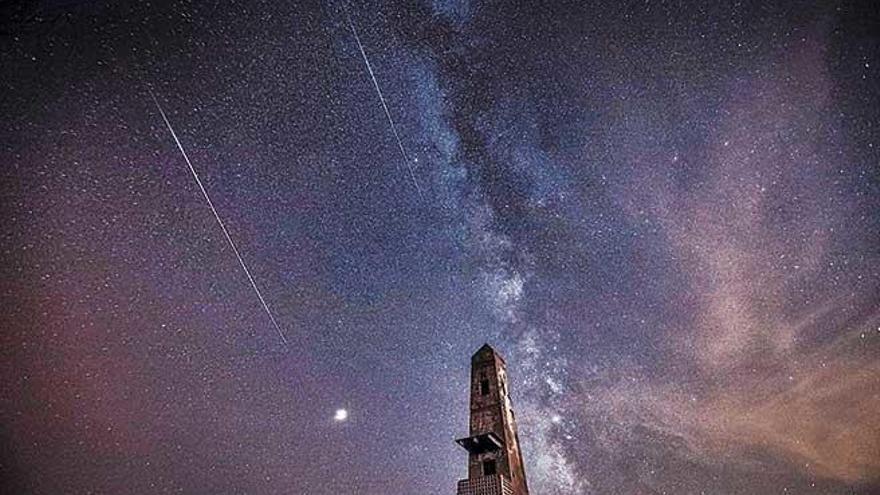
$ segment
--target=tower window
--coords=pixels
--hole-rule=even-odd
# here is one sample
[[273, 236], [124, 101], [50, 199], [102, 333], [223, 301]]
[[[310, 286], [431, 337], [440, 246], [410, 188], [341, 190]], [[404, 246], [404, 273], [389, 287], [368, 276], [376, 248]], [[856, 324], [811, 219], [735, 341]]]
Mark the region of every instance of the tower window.
[[483, 475], [493, 475], [497, 473], [496, 466], [496, 462], [493, 458], [492, 460], [487, 460], [483, 461]]
[[480, 388], [481, 394], [482, 395], [484, 396], [489, 394], [489, 381], [487, 380], [482, 380], [480, 384]]

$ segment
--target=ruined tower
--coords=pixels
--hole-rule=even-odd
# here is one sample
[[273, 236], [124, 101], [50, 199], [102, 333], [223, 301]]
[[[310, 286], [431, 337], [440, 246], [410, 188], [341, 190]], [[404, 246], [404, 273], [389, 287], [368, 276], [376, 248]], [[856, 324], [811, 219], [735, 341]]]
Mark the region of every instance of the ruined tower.
[[528, 495], [528, 490], [514, 415], [509, 396], [509, 386], [505, 361], [492, 347], [486, 344], [475, 353], [471, 360], [470, 404], [470, 436], [455, 441], [468, 451], [468, 477], [458, 482], [457, 495]]

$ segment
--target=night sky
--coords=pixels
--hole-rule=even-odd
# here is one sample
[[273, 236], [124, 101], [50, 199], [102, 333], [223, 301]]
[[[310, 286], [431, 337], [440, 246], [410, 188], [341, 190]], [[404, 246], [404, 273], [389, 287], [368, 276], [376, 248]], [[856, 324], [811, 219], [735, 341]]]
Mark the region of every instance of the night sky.
[[[466, 471], [466, 453], [452, 441], [466, 435], [470, 355], [487, 341], [506, 357], [532, 495], [603, 494], [880, 494], [880, 19], [869, 2], [518, 2], [418, 1], [351, 3], [243, 2], [97, 2], [49, 0], [0, 5], [0, 253], [0, 492], [14, 494], [451, 494]], [[150, 96], [153, 91], [289, 343], [282, 343]], [[395, 126], [391, 126], [351, 28], [355, 27]]]

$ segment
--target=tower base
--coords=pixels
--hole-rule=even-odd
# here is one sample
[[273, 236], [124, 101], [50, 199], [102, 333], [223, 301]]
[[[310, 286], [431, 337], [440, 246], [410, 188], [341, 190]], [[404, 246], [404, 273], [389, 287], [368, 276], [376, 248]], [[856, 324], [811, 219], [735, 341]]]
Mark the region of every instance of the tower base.
[[475, 478], [458, 480], [457, 495], [512, 495], [513, 492], [508, 479], [499, 473], [494, 475], [488, 475]]

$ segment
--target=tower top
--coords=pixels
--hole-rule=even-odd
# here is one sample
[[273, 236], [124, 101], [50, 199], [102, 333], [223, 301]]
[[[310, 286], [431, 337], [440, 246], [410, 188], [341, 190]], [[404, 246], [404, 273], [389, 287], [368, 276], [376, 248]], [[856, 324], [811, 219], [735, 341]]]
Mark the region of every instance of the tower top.
[[503, 363], [505, 362], [502, 356], [491, 346], [487, 343], [486, 343], [478, 349], [472, 356], [472, 362], [487, 357], [491, 356], [497, 358]]
[[494, 348], [491, 347], [488, 343], [484, 343], [477, 351], [475, 354], [482, 352], [487, 350], [491, 352], [495, 352]]

